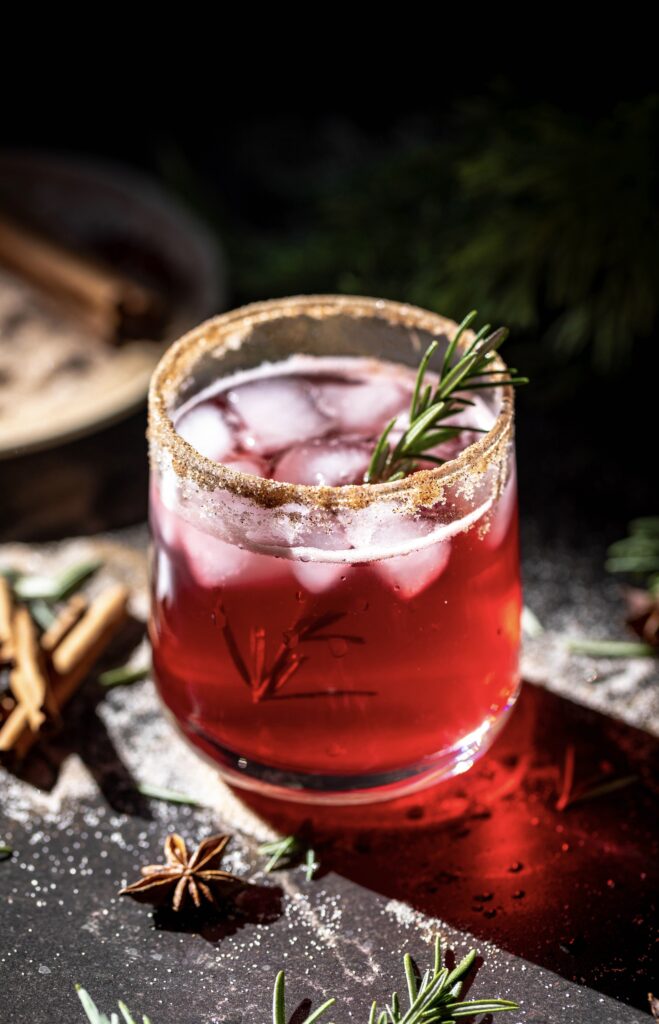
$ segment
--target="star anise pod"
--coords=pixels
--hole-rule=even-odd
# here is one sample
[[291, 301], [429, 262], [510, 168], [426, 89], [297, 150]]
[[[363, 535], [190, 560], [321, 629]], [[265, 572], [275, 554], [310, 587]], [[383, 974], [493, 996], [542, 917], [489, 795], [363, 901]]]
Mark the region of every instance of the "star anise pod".
[[180, 835], [174, 833], [166, 837], [164, 846], [166, 863], [161, 865], [147, 865], [141, 869], [142, 878], [120, 890], [120, 895], [129, 895], [141, 901], [159, 905], [170, 901], [174, 911], [179, 911], [190, 902], [198, 909], [205, 900], [215, 908], [218, 904], [218, 897], [224, 897], [230, 889], [246, 885], [246, 881], [220, 868], [225, 848], [231, 837], [227, 835], [215, 835], [204, 839], [190, 857], [185, 841]]

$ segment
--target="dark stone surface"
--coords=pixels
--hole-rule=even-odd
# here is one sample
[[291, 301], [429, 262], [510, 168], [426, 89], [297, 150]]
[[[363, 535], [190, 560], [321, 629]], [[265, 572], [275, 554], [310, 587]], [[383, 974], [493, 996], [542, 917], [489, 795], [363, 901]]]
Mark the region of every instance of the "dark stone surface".
[[[440, 929], [457, 956], [474, 941], [485, 957], [472, 991], [519, 999], [523, 1008], [510, 1021], [613, 1024], [647, 1017], [600, 994], [643, 1007], [650, 976], [654, 903], [657, 886], [656, 796], [647, 784], [658, 744], [646, 735], [532, 686], [526, 686], [508, 728], [472, 772], [436, 789], [379, 807], [315, 811], [243, 796], [237, 801], [171, 730], [158, 711], [150, 682], [113, 694], [94, 710], [94, 699], [78, 699], [68, 732], [31, 759], [24, 780], [5, 774], [6, 814], [1, 829], [16, 851], [0, 868], [4, 907], [0, 983], [11, 995], [12, 1020], [82, 1019], [71, 985], [80, 981], [107, 1013], [119, 996], [155, 1022], [243, 1022], [268, 1019], [270, 992], [278, 967], [286, 967], [293, 1009], [306, 996], [316, 1005], [329, 992], [342, 1003], [335, 1019], [365, 1021], [370, 1000], [403, 986], [402, 953], [409, 950], [423, 962], [430, 958], [429, 938]], [[116, 895], [120, 885], [137, 877], [140, 864], [159, 861], [164, 834], [176, 828], [192, 843], [217, 830], [237, 832], [227, 866], [254, 881], [228, 916], [215, 920], [157, 912]], [[315, 881], [306, 882], [301, 868], [264, 876], [256, 840], [266, 820], [287, 833], [306, 819], [323, 867]], [[560, 811], [555, 810], [566, 743], [577, 746], [577, 783], [604, 769], [639, 777], [628, 789]], [[133, 767], [153, 780], [167, 760], [170, 769], [157, 780], [202, 796], [211, 806], [199, 809], [146, 800], [134, 790]]]

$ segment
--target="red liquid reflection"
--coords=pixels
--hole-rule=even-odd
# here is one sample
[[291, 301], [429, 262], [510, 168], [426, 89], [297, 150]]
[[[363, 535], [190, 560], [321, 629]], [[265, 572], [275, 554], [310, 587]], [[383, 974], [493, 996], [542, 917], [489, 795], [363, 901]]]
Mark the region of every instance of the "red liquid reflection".
[[[651, 783], [659, 745], [652, 737], [526, 683], [509, 724], [490, 750], [469, 773], [421, 793], [389, 803], [353, 808], [303, 808], [236, 790], [236, 794], [285, 835], [306, 827], [325, 871], [335, 871], [368, 888], [394, 898], [581, 983], [638, 1006], [646, 1007], [656, 932], [656, 899], [659, 882], [658, 800]], [[561, 812], [555, 808], [562, 787], [566, 750], [572, 745], [575, 753], [575, 789], [589, 789], [603, 780], [636, 774], [638, 780], [619, 792], [573, 804]]]

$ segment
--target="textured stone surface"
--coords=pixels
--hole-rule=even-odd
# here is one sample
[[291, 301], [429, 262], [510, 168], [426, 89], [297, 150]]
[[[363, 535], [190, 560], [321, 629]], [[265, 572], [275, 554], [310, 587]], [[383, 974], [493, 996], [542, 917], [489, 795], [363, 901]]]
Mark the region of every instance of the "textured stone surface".
[[[14, 1020], [84, 1019], [71, 986], [81, 982], [107, 1013], [122, 995], [133, 1010], [148, 1013], [154, 1024], [267, 1021], [273, 977], [281, 966], [287, 970], [290, 1013], [306, 997], [315, 1005], [329, 992], [341, 1003], [330, 1020], [365, 1022], [370, 1001], [403, 988], [402, 953], [408, 951], [427, 963], [431, 937], [440, 929], [457, 957], [474, 943], [485, 958], [471, 991], [519, 999], [523, 1009], [507, 1018], [512, 1022], [579, 1024], [646, 1020], [645, 993], [654, 984], [650, 972], [651, 924], [657, 881], [656, 801], [650, 772], [657, 741], [620, 720], [657, 732], [656, 664], [652, 662], [598, 662], [566, 655], [563, 634], [611, 636], [620, 617], [619, 589], [601, 575], [598, 548], [545, 551], [528, 529], [525, 566], [528, 602], [547, 630], [525, 649], [524, 672], [553, 691], [527, 685], [506, 731], [470, 773], [430, 792], [370, 810], [303, 812], [297, 807], [238, 797], [180, 740], [160, 711], [151, 681], [104, 693], [90, 681], [75, 701], [64, 733], [38, 750], [19, 775], [3, 770], [1, 834], [16, 851], [0, 868], [3, 930], [0, 983]], [[192, 843], [219, 829], [234, 832], [227, 867], [253, 880], [231, 915], [215, 923], [174, 917], [116, 896], [120, 885], [137, 877], [140, 865], [158, 860], [165, 834], [176, 829]], [[317, 879], [307, 883], [300, 868], [265, 876], [257, 842], [299, 825], [308, 816], [322, 868]], [[558, 812], [555, 808], [567, 745], [575, 747], [578, 781], [605, 771], [639, 777], [626, 790]], [[134, 614], [145, 615], [143, 530], [123, 536], [124, 547], [103, 549], [112, 570], [135, 587]], [[202, 801], [200, 809], [141, 798], [135, 782], [175, 787]], [[6, 547], [1, 562], [22, 560], [39, 569], [41, 555]], [[87, 541], [55, 552], [64, 562], [86, 554]]]

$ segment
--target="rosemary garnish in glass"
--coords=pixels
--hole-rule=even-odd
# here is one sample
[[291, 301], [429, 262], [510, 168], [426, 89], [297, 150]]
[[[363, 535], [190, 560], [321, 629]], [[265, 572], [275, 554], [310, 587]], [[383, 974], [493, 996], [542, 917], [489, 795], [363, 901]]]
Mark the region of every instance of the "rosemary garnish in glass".
[[508, 334], [506, 327], [491, 332], [491, 324], [486, 324], [479, 330], [460, 356], [456, 359], [459, 342], [477, 317], [477, 311], [472, 311], [461, 322], [444, 355], [436, 386], [426, 383], [426, 376], [431, 358], [440, 344], [435, 340], [429, 345], [420, 362], [410, 407], [409, 425], [394, 446], [389, 439], [398, 419], [392, 419], [385, 428], [376, 445], [365, 478], [365, 483], [377, 483], [402, 479], [417, 469], [419, 461], [440, 465], [446, 460], [430, 453], [432, 449], [466, 431], [485, 432], [473, 426], [441, 425], [441, 421], [465, 411], [474, 402], [460, 393], [507, 384], [517, 385], [529, 382], [527, 378], [515, 375], [516, 369], [492, 369], [496, 353]]

